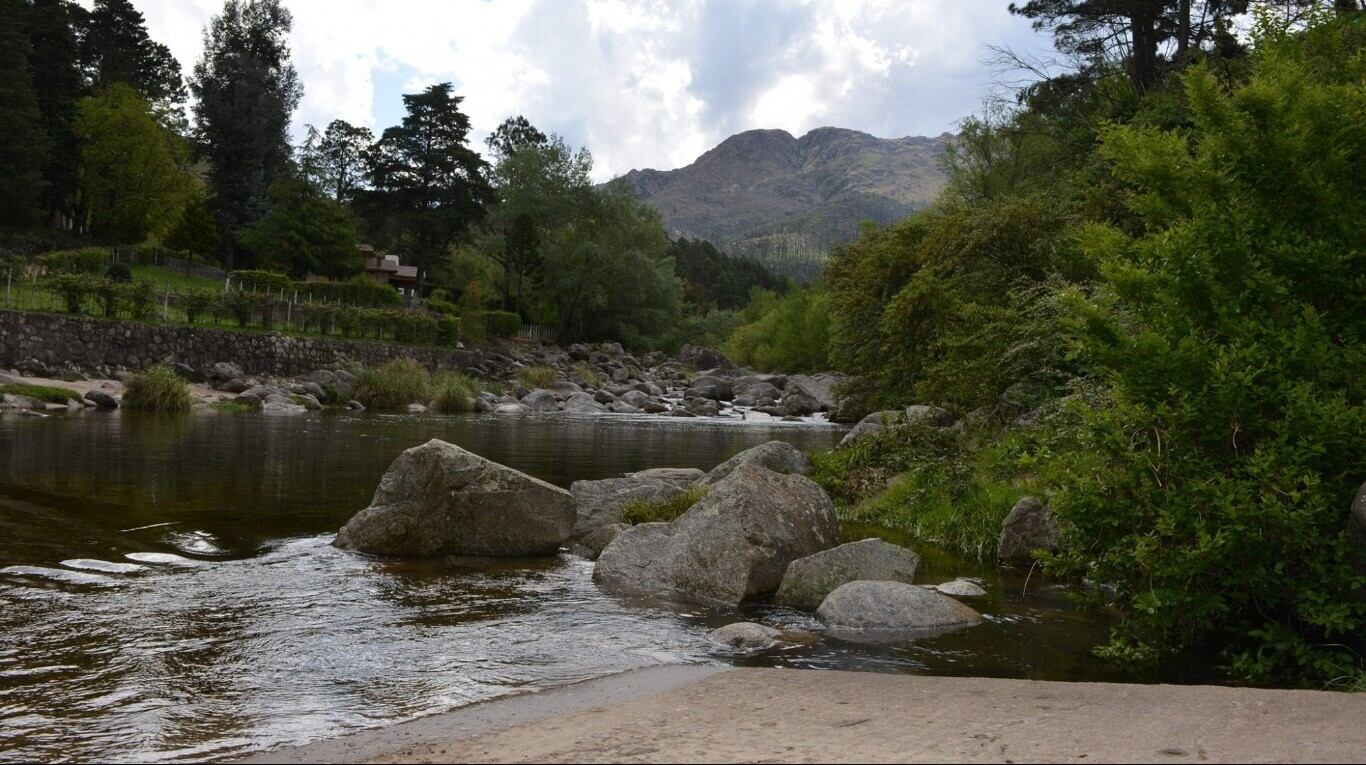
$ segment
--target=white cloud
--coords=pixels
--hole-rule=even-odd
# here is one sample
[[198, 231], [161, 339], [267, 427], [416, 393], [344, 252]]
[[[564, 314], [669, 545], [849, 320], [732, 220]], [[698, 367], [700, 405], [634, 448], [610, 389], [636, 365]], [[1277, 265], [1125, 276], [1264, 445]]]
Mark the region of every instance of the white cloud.
[[[1004, 43], [1038, 49], [1042, 43], [1023, 20], [1008, 15], [1005, 0], [679, 0], [286, 0], [295, 17], [291, 48], [306, 93], [294, 122], [323, 125], [337, 117], [380, 130], [401, 115], [400, 95], [434, 82], [452, 81], [474, 123], [477, 143], [506, 116], [518, 113], [594, 152], [600, 179], [637, 167], [669, 168], [684, 164], [735, 131], [776, 126], [797, 134], [822, 125], [849, 127], [885, 136], [941, 133], [978, 106], [992, 85], [986, 45]], [[202, 27], [221, 6], [220, 0], [140, 0], [153, 37], [169, 45], [188, 74], [200, 54]]]

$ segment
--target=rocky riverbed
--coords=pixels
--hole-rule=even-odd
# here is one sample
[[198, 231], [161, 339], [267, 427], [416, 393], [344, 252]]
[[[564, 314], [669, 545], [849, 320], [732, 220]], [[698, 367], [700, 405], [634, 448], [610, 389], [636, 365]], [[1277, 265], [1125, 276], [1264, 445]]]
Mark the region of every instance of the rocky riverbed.
[[[849, 419], [836, 392], [838, 374], [799, 375], [767, 374], [737, 365], [715, 349], [686, 346], [673, 358], [659, 352], [632, 355], [615, 343], [562, 347], [507, 343], [471, 352], [471, 366], [459, 370], [484, 386], [472, 403], [475, 411], [511, 415], [564, 412], [582, 414], [630, 414], [796, 421]], [[276, 414], [297, 414], [326, 407], [365, 408], [354, 396], [355, 368], [318, 369], [300, 377], [286, 378], [252, 374], [230, 358], [200, 369], [172, 362], [171, 366], [187, 380], [193, 399], [201, 408], [227, 402]], [[68, 402], [43, 401], [22, 395], [4, 394], [0, 408], [42, 414], [90, 408], [117, 408], [125, 380], [136, 370], [102, 367], [87, 369], [59, 367], [28, 358], [0, 377], [0, 382], [36, 383], [72, 391]], [[435, 408], [430, 401], [413, 400], [402, 409], [417, 415]], [[528, 370], [536, 370], [542, 387], [528, 387]]]

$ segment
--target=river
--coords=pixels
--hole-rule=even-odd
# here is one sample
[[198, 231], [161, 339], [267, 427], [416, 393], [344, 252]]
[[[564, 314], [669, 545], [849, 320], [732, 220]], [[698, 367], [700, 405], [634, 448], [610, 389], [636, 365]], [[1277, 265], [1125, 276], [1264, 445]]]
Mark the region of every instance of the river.
[[825, 425], [620, 416], [454, 417], [329, 414], [288, 417], [219, 413], [177, 418], [86, 412], [60, 418], [0, 417], [0, 761], [57, 760], [144, 761], [229, 757], [404, 720], [495, 697], [658, 664], [722, 661], [761, 665], [1081, 680], [1142, 679], [1113, 674], [1088, 651], [1107, 634], [1104, 619], [1072, 608], [1062, 588], [923, 549], [923, 581], [976, 575], [989, 591], [975, 603], [988, 622], [964, 632], [888, 647], [824, 641], [743, 660], [721, 655], [704, 639], [707, 629], [745, 617], [792, 629], [818, 629], [810, 615], [759, 604], [730, 614], [620, 602], [591, 582], [592, 563], [571, 557], [486, 564], [381, 561], [330, 547], [334, 531], [368, 501], [381, 473], [401, 450], [437, 437], [559, 485], [661, 466], [710, 468], [740, 450], [776, 438], [809, 450], [833, 447], [843, 430]]

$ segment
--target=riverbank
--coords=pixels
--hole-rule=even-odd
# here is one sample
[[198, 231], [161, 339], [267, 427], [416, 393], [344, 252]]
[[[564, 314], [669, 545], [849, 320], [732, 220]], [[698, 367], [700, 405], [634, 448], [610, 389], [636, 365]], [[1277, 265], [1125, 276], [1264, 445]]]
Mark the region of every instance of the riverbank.
[[1073, 683], [828, 671], [699, 667], [642, 670], [535, 694], [502, 699], [341, 739], [263, 754], [247, 762], [734, 762], [777, 761], [873, 762], [967, 761], [1164, 762], [1366, 762], [1366, 697], [1327, 692], [1196, 686]]

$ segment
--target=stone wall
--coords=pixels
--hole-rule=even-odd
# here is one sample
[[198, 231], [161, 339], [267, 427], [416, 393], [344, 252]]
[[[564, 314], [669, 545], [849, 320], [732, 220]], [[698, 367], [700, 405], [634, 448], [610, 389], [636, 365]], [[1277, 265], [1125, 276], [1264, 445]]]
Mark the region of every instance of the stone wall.
[[91, 369], [101, 366], [137, 370], [162, 362], [180, 362], [201, 371], [217, 361], [233, 361], [249, 374], [296, 376], [321, 368], [335, 368], [351, 363], [373, 366], [398, 357], [410, 357], [432, 370], [476, 370], [496, 374], [490, 366], [501, 360], [479, 351], [309, 337], [291, 337], [273, 333], [181, 326], [167, 326], [53, 314], [0, 310], [0, 367], [13, 367], [28, 359], [36, 359], [51, 367]]

